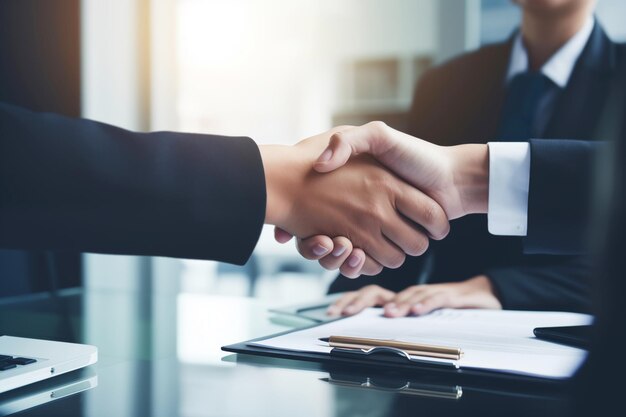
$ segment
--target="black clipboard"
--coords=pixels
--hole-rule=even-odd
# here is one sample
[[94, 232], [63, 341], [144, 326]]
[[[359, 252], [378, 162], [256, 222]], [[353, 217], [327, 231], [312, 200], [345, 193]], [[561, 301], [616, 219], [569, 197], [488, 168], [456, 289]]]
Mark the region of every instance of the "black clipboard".
[[221, 347], [222, 351], [240, 354], [251, 355], [290, 360], [315, 362], [328, 366], [334, 366], [351, 367], [355, 369], [367, 369], [400, 372], [408, 375], [429, 374], [442, 376], [465, 380], [491, 380], [496, 379], [501, 381], [520, 382], [555, 386], [564, 384], [569, 379], [556, 379], [537, 376], [516, 374], [503, 371], [468, 368], [460, 368], [444, 364], [418, 360], [410, 361], [405, 357], [387, 349], [382, 349], [368, 353], [359, 353], [352, 350], [334, 348], [330, 353], [292, 351], [280, 349], [251, 345], [252, 343], [319, 326], [321, 324], [316, 324], [307, 327], [290, 330]]

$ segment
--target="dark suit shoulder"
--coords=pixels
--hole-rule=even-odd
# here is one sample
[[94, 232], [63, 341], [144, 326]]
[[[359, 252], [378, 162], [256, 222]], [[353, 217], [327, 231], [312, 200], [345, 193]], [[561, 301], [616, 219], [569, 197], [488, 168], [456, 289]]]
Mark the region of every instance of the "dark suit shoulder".
[[[413, 102], [408, 118], [408, 133], [441, 144], [448, 145], [471, 142], [485, 142], [492, 133], [504, 91], [503, 80], [508, 63], [510, 51], [510, 42], [485, 46], [477, 50], [452, 59], [425, 72], [414, 90]], [[456, 123], [448, 123], [452, 119]]]
[[511, 45], [509, 41], [504, 43], [497, 43], [484, 46], [474, 51], [466, 53], [451, 59], [426, 71], [420, 81], [429, 82], [443, 82], [445, 88], [445, 84], [451, 82], [455, 83], [481, 80], [482, 81], [491, 81], [487, 76], [506, 68], [510, 53]]

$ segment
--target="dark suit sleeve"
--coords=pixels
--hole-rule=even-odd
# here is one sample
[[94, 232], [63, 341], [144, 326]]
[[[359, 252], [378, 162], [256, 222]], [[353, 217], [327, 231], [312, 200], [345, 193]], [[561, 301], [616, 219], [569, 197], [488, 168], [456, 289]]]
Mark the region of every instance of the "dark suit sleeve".
[[591, 311], [590, 298], [591, 300], [590, 279], [592, 268], [590, 259], [583, 256], [525, 255], [523, 264], [507, 267], [490, 268], [486, 272], [504, 309], [517, 310], [542, 310], [587, 312]]
[[587, 252], [587, 229], [590, 218], [594, 164], [599, 152], [609, 145], [605, 143], [573, 140], [551, 140], [531, 140], [531, 161], [527, 235], [523, 240], [525, 256], [523, 264], [504, 267], [490, 268], [486, 272], [494, 286], [503, 307], [507, 309], [556, 310], [589, 312], [590, 284], [588, 280], [592, 273], [591, 262], [587, 256], [563, 256]]
[[0, 247], [15, 249], [38, 249], [210, 259], [241, 264], [247, 260], [256, 244], [265, 216], [265, 185], [264, 172], [258, 148], [251, 139], [165, 132], [136, 133], [93, 121], [71, 119], [52, 114], [35, 113], [16, 107], [0, 103]]
[[550, 140], [530, 140], [531, 158], [527, 235], [524, 239], [524, 252], [530, 254], [578, 254], [586, 252], [587, 230], [593, 194], [592, 189], [594, 163], [599, 153], [608, 151], [609, 144], [605, 142], [596, 142], [573, 140]]

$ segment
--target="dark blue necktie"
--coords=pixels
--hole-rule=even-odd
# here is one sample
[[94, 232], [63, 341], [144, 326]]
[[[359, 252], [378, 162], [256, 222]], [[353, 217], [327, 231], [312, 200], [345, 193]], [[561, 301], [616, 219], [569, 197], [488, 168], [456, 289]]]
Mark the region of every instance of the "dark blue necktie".
[[497, 140], [502, 141], [526, 141], [532, 138], [537, 129], [536, 128], [537, 120], [540, 115], [542, 102], [548, 93], [557, 87], [551, 80], [540, 72], [526, 72], [517, 75], [510, 81], [508, 86], [499, 126]]

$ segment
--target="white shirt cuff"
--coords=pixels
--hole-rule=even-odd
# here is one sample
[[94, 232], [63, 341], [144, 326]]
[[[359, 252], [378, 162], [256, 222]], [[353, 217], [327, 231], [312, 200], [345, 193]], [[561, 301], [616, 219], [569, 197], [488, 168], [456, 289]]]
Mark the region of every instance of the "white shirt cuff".
[[530, 174], [530, 146], [528, 142], [489, 142], [489, 188], [488, 211], [488, 231], [494, 235], [519, 236], [526, 236], [527, 232], [529, 184]]

